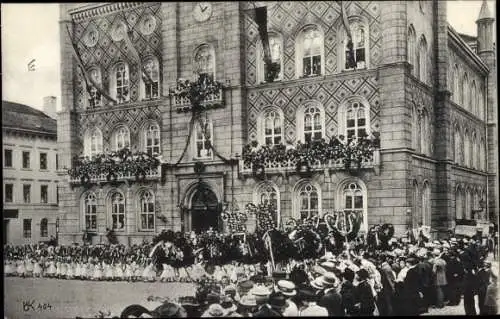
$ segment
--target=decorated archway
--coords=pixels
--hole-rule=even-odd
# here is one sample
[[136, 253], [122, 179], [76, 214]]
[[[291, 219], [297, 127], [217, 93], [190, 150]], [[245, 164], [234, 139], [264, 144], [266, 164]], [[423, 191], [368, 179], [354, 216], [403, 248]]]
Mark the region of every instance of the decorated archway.
[[222, 222], [220, 217], [221, 211], [221, 206], [216, 194], [207, 184], [199, 182], [192, 188], [188, 198], [188, 205], [184, 210], [184, 229], [188, 231], [194, 231], [197, 233], [207, 230], [211, 228], [217, 231], [222, 231]]

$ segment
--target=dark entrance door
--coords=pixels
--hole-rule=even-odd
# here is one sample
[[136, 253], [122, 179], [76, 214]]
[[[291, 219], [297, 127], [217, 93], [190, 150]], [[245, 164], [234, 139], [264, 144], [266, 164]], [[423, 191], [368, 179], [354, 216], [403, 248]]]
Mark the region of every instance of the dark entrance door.
[[207, 188], [202, 188], [197, 190], [192, 199], [191, 212], [191, 230], [197, 233], [208, 230], [211, 226], [213, 230], [218, 230], [220, 231], [219, 227], [221, 223], [219, 222], [220, 216], [220, 211], [217, 198], [213, 191]]

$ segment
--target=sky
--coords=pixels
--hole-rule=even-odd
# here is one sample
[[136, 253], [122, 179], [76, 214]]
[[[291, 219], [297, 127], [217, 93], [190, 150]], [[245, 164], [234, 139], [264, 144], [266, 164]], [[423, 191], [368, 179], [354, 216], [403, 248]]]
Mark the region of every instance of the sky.
[[[2, 3], [1, 8], [2, 89], [2, 99], [29, 105], [35, 108], [41, 109], [43, 102], [43, 97], [52, 95], [57, 97], [57, 109], [60, 110], [60, 73], [59, 26], [59, 5], [55, 3], [20, 4], [10, 3], [6, 4]], [[476, 21], [480, 10], [482, 1], [470, 0], [465, 1], [452, 0], [448, 2], [448, 21], [458, 32], [476, 36]], [[28, 63], [35, 58], [35, 71], [28, 71]], [[490, 12], [495, 13], [495, 1], [488, 0]]]

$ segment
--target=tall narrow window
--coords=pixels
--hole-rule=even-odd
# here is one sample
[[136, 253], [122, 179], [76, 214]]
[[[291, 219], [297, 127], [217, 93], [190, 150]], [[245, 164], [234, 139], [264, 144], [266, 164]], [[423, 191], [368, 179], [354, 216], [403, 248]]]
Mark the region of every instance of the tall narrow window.
[[41, 203], [48, 203], [48, 185], [41, 185], [40, 188], [40, 193]]
[[482, 137], [480, 143], [479, 162], [480, 160], [479, 166], [482, 171], [486, 171], [486, 148], [485, 143], [483, 138]]
[[301, 60], [300, 60], [302, 68], [301, 72], [302, 76], [309, 76], [320, 75], [322, 72], [322, 62], [323, 49], [324, 41], [322, 33], [316, 25], [310, 25], [303, 29], [300, 40], [298, 40], [302, 42], [299, 45], [301, 56]]
[[421, 205], [422, 203], [420, 199], [420, 194], [419, 190], [418, 183], [415, 179], [413, 182], [413, 189], [412, 216], [412, 227], [416, 227], [418, 224], [419, 220], [419, 216], [421, 216]]
[[141, 230], [154, 230], [155, 224], [154, 225], [155, 217], [155, 199], [154, 194], [150, 191], [143, 191], [140, 195], [139, 199], [140, 207], [140, 226]]
[[282, 143], [282, 119], [279, 113], [274, 110], [266, 112], [265, 116], [263, 120], [264, 124], [263, 130], [264, 136], [264, 143], [267, 145], [276, 145]]
[[470, 165], [470, 156], [471, 158], [470, 149], [470, 139], [468, 131], [466, 129], [464, 136], [464, 161], [463, 165], [467, 167], [471, 166]]
[[59, 168], [59, 161], [58, 154], [55, 154], [55, 162], [56, 170], [60, 169]]
[[469, 89], [468, 84], [468, 77], [466, 72], [463, 77], [462, 84], [462, 97], [460, 103], [461, 101], [461, 106], [466, 109], [469, 109], [468, 102], [469, 102], [468, 93]]
[[416, 70], [417, 65], [416, 60], [416, 34], [412, 24], [408, 29], [407, 49], [408, 61], [412, 66], [412, 74], [418, 74], [418, 70]]
[[479, 116], [478, 111], [478, 107], [476, 103], [476, 84], [474, 80], [472, 82], [471, 90], [469, 106], [470, 104], [470, 110], [475, 116]]
[[40, 236], [43, 237], [48, 237], [48, 222], [47, 218], [42, 218], [40, 222]]
[[458, 65], [455, 64], [454, 69], [454, 84], [453, 95], [453, 99], [458, 105], [460, 102], [461, 97], [460, 82], [460, 74], [459, 70]]
[[419, 114], [416, 106], [414, 105], [413, 104], [412, 111], [412, 147], [417, 153], [420, 151], [419, 148], [420, 143], [419, 124]]
[[462, 192], [460, 188], [457, 188], [455, 195], [455, 203], [456, 215], [456, 219], [464, 219], [463, 202], [463, 197]]
[[144, 66], [144, 74], [143, 78], [144, 88], [145, 99], [154, 99], [159, 97], [159, 78], [160, 80], [159, 64], [157, 60], [153, 58], [150, 58], [145, 61]]
[[460, 132], [460, 130], [458, 126], [456, 126], [455, 129], [455, 134], [454, 138], [455, 142], [454, 148], [455, 156], [455, 161], [456, 163], [461, 165], [463, 160], [463, 144]]
[[204, 45], [199, 46], [194, 55], [194, 72], [196, 76], [205, 76], [215, 78], [215, 52], [213, 48], [207, 44], [202, 44]]
[[427, 42], [424, 36], [422, 36], [420, 40], [419, 49], [419, 78], [422, 82], [427, 83], [428, 83], [428, 57], [429, 55], [427, 46]]
[[212, 135], [213, 131], [212, 128], [212, 124], [210, 120], [206, 120], [201, 123], [197, 123], [196, 125], [195, 144], [196, 148], [195, 152], [196, 152], [195, 158], [212, 158], [212, 153], [211, 144], [213, 141]]
[[114, 136], [114, 147], [116, 151], [120, 150], [124, 148], [130, 148], [130, 134], [128, 128], [121, 126], [115, 131]]
[[306, 219], [318, 215], [319, 209], [319, 200], [320, 200], [317, 188], [310, 183], [306, 183], [299, 189], [298, 194], [299, 206], [299, 210], [298, 214], [300, 219]]
[[85, 229], [88, 230], [97, 230], [97, 199], [94, 193], [89, 193], [85, 196], [84, 201], [84, 211]]
[[364, 106], [358, 102], [354, 102], [347, 108], [346, 125], [346, 135], [348, 140], [358, 139], [358, 138], [367, 136], [367, 126], [366, 128], [367, 120], [367, 115]]
[[22, 154], [22, 164], [23, 169], [29, 169], [30, 167], [30, 152], [28, 151], [23, 151]]
[[159, 155], [160, 153], [160, 133], [159, 126], [155, 124], [149, 124], [146, 128], [145, 133], [144, 131], [145, 137], [145, 152], [149, 154], [150, 155], [155, 155], [153, 154]]
[[31, 230], [32, 223], [32, 219], [23, 219], [23, 238], [29, 239], [30, 237], [31, 239], [32, 229]]
[[47, 170], [47, 153], [40, 153], [40, 170]]
[[428, 182], [425, 182], [423, 186], [422, 197], [422, 225], [429, 226], [431, 226], [431, 192], [430, 186]]
[[465, 192], [465, 219], [470, 220], [472, 216], [471, 207], [472, 209], [472, 201], [471, 190], [469, 189], [468, 188]]
[[[271, 57], [271, 61], [278, 64], [280, 66], [280, 70], [277, 76], [273, 81], [278, 81], [283, 79], [283, 41], [280, 35], [273, 33], [269, 33], [269, 42]], [[262, 43], [259, 42], [257, 54], [257, 58], [259, 62], [257, 68], [257, 78], [259, 83], [267, 82], [266, 81], [267, 66], [264, 62], [264, 55]]]
[[[98, 90], [94, 85], [90, 85], [90, 89], [89, 106], [91, 108], [96, 108], [101, 106], [102, 104], [102, 99], [101, 94]], [[101, 85], [101, 76], [100, 69], [96, 68], [90, 70], [89, 75], [96, 84]]]
[[31, 185], [29, 184], [24, 184], [23, 187], [23, 199], [24, 203], [30, 203], [31, 201]]
[[9, 168], [13, 167], [12, 164], [12, 150], [10, 149], [4, 149], [4, 167]]
[[420, 145], [421, 149], [421, 153], [430, 156], [430, 147], [432, 142], [430, 139], [431, 134], [430, 133], [430, 122], [429, 115], [426, 109], [423, 109], [420, 120], [420, 125], [421, 129], [420, 136], [421, 140]]
[[279, 227], [280, 215], [280, 201], [279, 190], [273, 185], [269, 183], [262, 184], [257, 190], [257, 199], [256, 197], [257, 204], [263, 204], [272, 205], [276, 211], [277, 215], [272, 217], [278, 227]]
[[12, 203], [13, 201], [13, 184], [5, 184], [5, 193], [4, 202], [7, 203]]
[[111, 213], [112, 225], [112, 229], [117, 230], [124, 230], [125, 226], [125, 201], [124, 197], [121, 193], [117, 192], [116, 192], [111, 195]]
[[100, 130], [96, 128], [85, 135], [84, 146], [84, 151], [85, 155], [92, 158], [99, 154], [103, 153], [102, 146], [102, 134]]
[[475, 132], [474, 131], [472, 135], [471, 150], [471, 167], [475, 169], [479, 169], [478, 165], [479, 151], [478, 143]]
[[124, 63], [120, 63], [116, 65], [115, 70], [116, 92], [116, 98], [119, 103], [123, 103], [129, 101], [130, 97], [129, 86], [129, 73], [128, 66]]
[[343, 206], [344, 210], [356, 213], [359, 216], [363, 216], [364, 212], [364, 202], [363, 193], [361, 188], [359, 184], [352, 182], [354, 183], [349, 183], [344, 186], [343, 191]]

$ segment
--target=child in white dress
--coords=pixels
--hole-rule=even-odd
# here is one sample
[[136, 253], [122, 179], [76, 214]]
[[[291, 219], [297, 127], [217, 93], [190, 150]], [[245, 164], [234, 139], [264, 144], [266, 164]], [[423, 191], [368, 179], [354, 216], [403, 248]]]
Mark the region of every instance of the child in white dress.
[[126, 281], [131, 282], [132, 282], [134, 275], [134, 271], [131, 264], [129, 263], [127, 263], [125, 267], [125, 271], [124, 276]]
[[95, 263], [94, 268], [94, 270], [92, 278], [93, 280], [98, 281], [102, 280], [102, 276], [103, 277], [100, 263]]
[[33, 275], [33, 264], [31, 258], [26, 258], [25, 261], [25, 273], [26, 277], [32, 277]]
[[74, 264], [73, 262], [69, 262], [65, 264], [67, 265], [66, 272], [66, 279], [71, 280], [74, 278]]
[[12, 265], [12, 261], [8, 260], [6, 260], [4, 268], [4, 275], [7, 276], [12, 276], [14, 272], [13, 266]]
[[143, 271], [142, 277], [144, 282], [151, 282], [155, 281], [155, 275], [153, 269], [153, 264], [151, 263], [145, 267]]
[[103, 262], [103, 267], [106, 281], [113, 281], [114, 277], [113, 269], [111, 264], [106, 264], [107, 263]]
[[47, 277], [51, 278], [55, 277], [57, 270], [57, 269], [55, 265], [55, 261], [51, 260], [50, 262], [49, 260], [49, 266], [48, 266], [46, 274], [47, 274]]
[[121, 262], [117, 262], [114, 267], [114, 270], [115, 280], [120, 281], [122, 281], [124, 278], [124, 272], [122, 267], [123, 267]]
[[82, 271], [81, 266], [81, 261], [79, 260], [77, 260], [75, 264], [74, 273], [74, 279], [79, 280], [81, 279], [81, 275]]
[[19, 260], [17, 264], [17, 270], [16, 268], [17, 276], [25, 278], [26, 272], [24, 262], [23, 260]]
[[144, 270], [144, 266], [140, 263], [138, 264], [137, 264], [135, 269], [134, 272], [134, 281], [138, 281], [142, 279], [143, 274]]
[[38, 278], [42, 277], [42, 268], [39, 261], [35, 260], [33, 268], [33, 277], [37, 277]]
[[160, 282], [166, 282], [168, 277], [168, 265], [166, 264], [162, 264], [162, 269], [163, 267], [162, 273], [160, 275]]
[[63, 261], [62, 263], [61, 261], [61, 265], [60, 278], [62, 279], [66, 279], [67, 269], [67, 263]]

